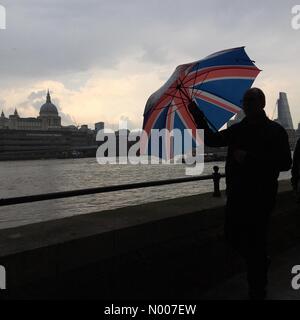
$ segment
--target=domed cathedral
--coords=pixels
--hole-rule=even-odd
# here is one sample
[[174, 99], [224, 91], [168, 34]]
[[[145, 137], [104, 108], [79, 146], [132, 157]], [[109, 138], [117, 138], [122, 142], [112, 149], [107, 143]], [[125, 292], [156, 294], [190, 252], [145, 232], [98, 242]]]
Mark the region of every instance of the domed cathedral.
[[71, 158], [85, 156], [95, 156], [98, 145], [96, 141], [96, 131], [89, 129], [87, 125], [82, 125], [80, 128], [74, 125], [66, 126], [61, 126], [61, 119], [57, 107], [52, 103], [49, 90], [48, 90], [45, 103], [40, 107], [40, 111], [38, 117], [25, 118], [21, 118], [16, 108], [13, 114], [7, 117], [0, 108], [0, 160], [7, 160], [65, 158]]
[[54, 129], [62, 128], [61, 127], [61, 118], [58, 113], [57, 107], [51, 102], [51, 98], [49, 90], [48, 91], [46, 101], [46, 103], [41, 106], [39, 115], [38, 119], [41, 120], [41, 125], [43, 130]]
[[12, 116], [11, 114], [7, 119], [3, 111], [2, 112], [0, 118], [0, 129], [26, 130], [49, 130], [53, 129], [57, 130], [62, 128], [61, 123], [61, 118], [58, 113], [57, 107], [51, 102], [51, 98], [49, 90], [48, 91], [46, 99], [46, 103], [41, 106], [39, 116], [36, 118], [31, 117], [29, 118], [21, 118], [18, 113], [17, 108]]

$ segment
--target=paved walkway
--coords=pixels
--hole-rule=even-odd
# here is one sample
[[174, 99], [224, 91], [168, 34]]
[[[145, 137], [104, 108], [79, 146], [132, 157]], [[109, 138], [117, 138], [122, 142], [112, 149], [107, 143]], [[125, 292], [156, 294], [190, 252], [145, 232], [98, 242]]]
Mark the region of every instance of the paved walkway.
[[[294, 290], [291, 285], [292, 278], [294, 277], [291, 272], [293, 266], [300, 265], [300, 245], [272, 259], [272, 263], [270, 268], [268, 292], [268, 300], [300, 300], [300, 290]], [[205, 299], [214, 300], [244, 300], [248, 299], [247, 292], [246, 274], [239, 274], [219, 285], [218, 287], [211, 290], [204, 296]]]

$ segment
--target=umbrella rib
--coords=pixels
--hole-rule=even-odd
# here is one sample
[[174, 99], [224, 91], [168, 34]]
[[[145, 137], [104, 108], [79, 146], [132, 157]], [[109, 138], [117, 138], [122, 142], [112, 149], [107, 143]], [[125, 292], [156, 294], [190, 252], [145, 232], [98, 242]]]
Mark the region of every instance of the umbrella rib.
[[191, 99], [186, 91], [180, 89], [182, 89], [182, 87], [179, 89], [180, 95], [183, 101], [183, 99], [181, 93], [185, 96], [188, 101], [191, 102], [192, 99]]
[[[162, 100], [158, 103], [162, 104], [161, 103], [168, 98], [172, 98], [173, 99], [174, 96], [170, 94], [166, 93], [164, 93], [164, 94], [160, 99]], [[171, 104], [172, 101], [171, 99], [171, 102], [170, 102], [166, 105], [162, 107], [158, 108], [153, 107], [155, 108], [149, 110], [148, 113], [151, 113], [155, 111], [163, 109], [167, 107]]]
[[181, 98], [183, 104], [185, 104], [185, 102], [182, 96], [182, 93], [188, 100], [189, 102], [191, 100], [189, 96], [188, 97], [187, 93], [179, 89], [180, 98]]
[[[162, 103], [165, 99], [169, 97], [173, 97], [173, 95], [166, 93], [164, 93], [163, 97], [161, 99], [160, 103]], [[176, 89], [175, 87], [174, 89]]]
[[[188, 110], [187, 109], [185, 104], [184, 103], [182, 107], [181, 105], [181, 108], [184, 107], [186, 108], [187, 113], [194, 124], [196, 128], [197, 126], [194, 119], [193, 118], [190, 114]], [[180, 90], [180, 94], [181, 96], [181, 92]]]
[[[173, 101], [173, 99], [169, 104], [169, 105], [164, 107], [156, 108], [155, 111], [163, 109], [172, 105]], [[181, 101], [180, 106], [181, 104], [184, 105], [184, 102], [182, 102]]]
[[[176, 112], [176, 111], [181, 109], [181, 108], [185, 106], [185, 103], [183, 102], [179, 103], [176, 103], [175, 107], [176, 105], [176, 109], [170, 112], [170, 114]], [[180, 104], [180, 108], [179, 106]]]
[[[207, 78], [210, 72], [211, 71], [207, 72], [206, 76], [205, 77], [202, 81], [200, 85], [200, 87]], [[195, 89], [195, 83], [192, 90], [192, 97], [194, 95]], [[195, 81], [196, 83], [196, 79], [195, 77]]]
[[[198, 70], [197, 68], [196, 74], [194, 80], [194, 84], [192, 89], [192, 93], [191, 95], [193, 98], [193, 96], [195, 89], [194, 89], [197, 76]], [[191, 120], [194, 124], [197, 128], [197, 126], [194, 119], [191, 115], [189, 111], [186, 108], [187, 113], [189, 116]], [[218, 131], [215, 126], [211, 123], [209, 119], [205, 116], [206, 121], [207, 121], [216, 132]], [[205, 78], [203, 79], [201, 84], [200, 85], [206, 80], [208, 76], [211, 71], [208, 71], [206, 74]], [[186, 105], [184, 105], [179, 108], [181, 108]], [[181, 92], [180, 90], [180, 94], [181, 96]]]

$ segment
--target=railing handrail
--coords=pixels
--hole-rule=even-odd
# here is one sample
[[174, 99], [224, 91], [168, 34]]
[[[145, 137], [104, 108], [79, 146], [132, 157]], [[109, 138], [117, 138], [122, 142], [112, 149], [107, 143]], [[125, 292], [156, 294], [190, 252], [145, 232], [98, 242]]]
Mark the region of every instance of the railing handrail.
[[29, 203], [50, 200], [66, 198], [80, 196], [88, 195], [111, 192], [145, 188], [158, 186], [162, 186], [166, 185], [200, 181], [213, 179], [214, 183], [214, 195], [217, 196], [216, 191], [216, 183], [218, 186], [220, 178], [225, 177], [225, 174], [219, 174], [215, 169], [215, 173], [211, 175], [197, 176], [180, 178], [163, 180], [152, 181], [135, 183], [118, 185], [100, 187], [67, 191], [57, 192], [51, 193], [17, 197], [12, 198], [0, 199], [0, 206], [7, 206], [12, 205]]

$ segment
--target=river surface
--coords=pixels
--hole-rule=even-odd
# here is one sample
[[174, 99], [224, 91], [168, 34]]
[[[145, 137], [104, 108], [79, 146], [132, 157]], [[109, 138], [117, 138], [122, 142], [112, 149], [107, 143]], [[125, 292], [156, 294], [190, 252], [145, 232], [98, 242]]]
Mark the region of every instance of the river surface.
[[[27, 161], [14, 161], [0, 162], [0, 198], [4, 198], [71, 190], [138, 182], [185, 177], [185, 165], [102, 165], [98, 164], [94, 158], [84, 159], [43, 160]], [[208, 192], [213, 190], [212, 181], [202, 181], [198, 182], [149, 188], [79, 197], [33, 203], [29, 204], [0, 207], [0, 229], [13, 227], [26, 224], [100, 211], [150, 202]], [[205, 163], [204, 174], [211, 174], [213, 165], [219, 165], [220, 172], [224, 172], [224, 162]], [[281, 174], [281, 179], [289, 179], [290, 172]], [[225, 182], [222, 178], [221, 188], [225, 189]]]

